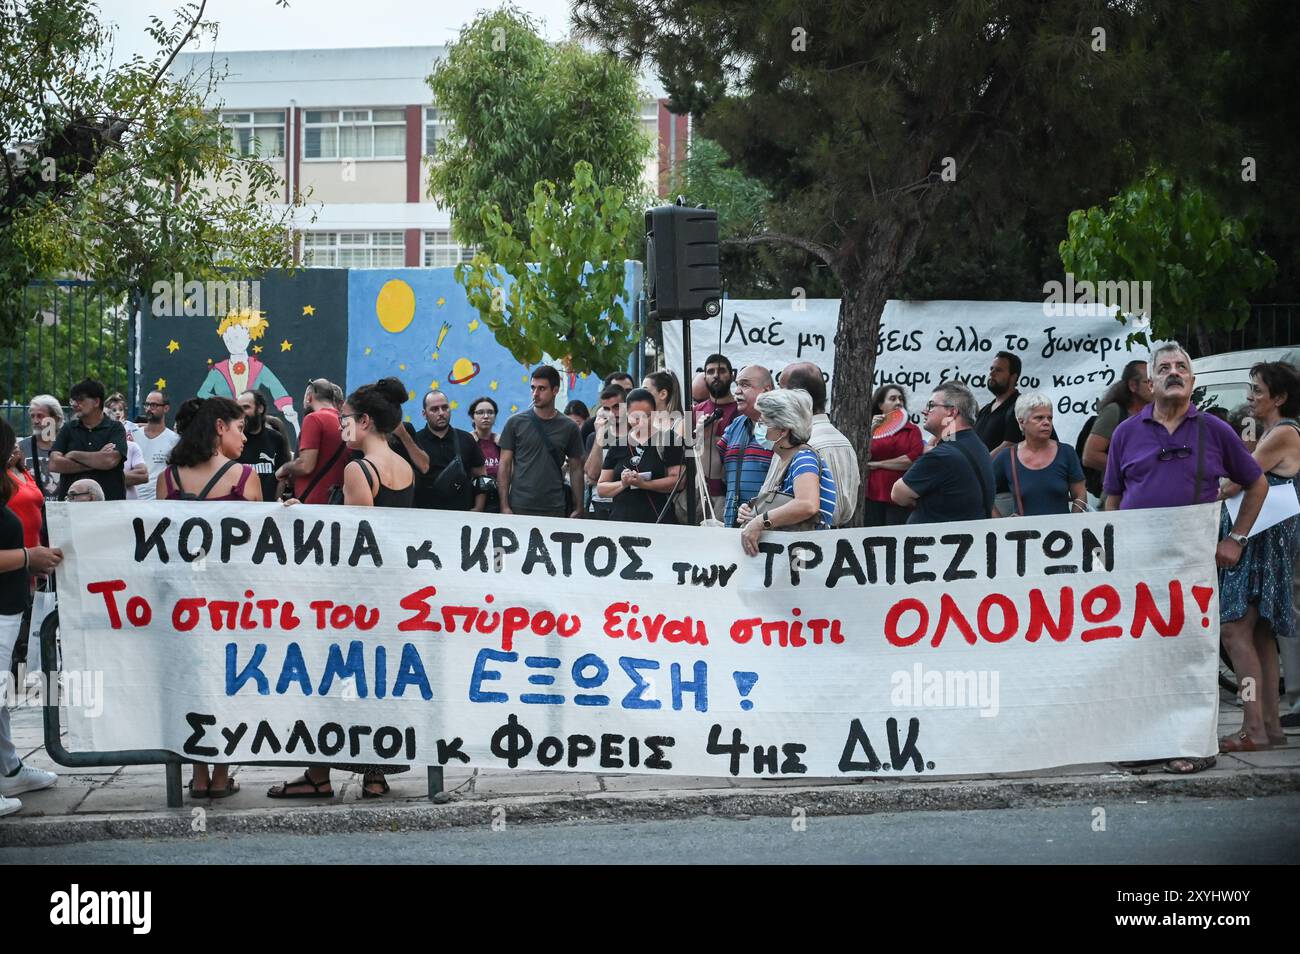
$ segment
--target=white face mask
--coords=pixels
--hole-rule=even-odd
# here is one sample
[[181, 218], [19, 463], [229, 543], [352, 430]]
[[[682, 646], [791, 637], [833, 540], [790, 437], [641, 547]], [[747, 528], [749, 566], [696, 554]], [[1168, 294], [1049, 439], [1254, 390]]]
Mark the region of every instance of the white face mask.
[[755, 426], [754, 433], [754, 441], [765, 449], [769, 450], [773, 449], [772, 443], [768, 438], [768, 426], [764, 423], [760, 422]]

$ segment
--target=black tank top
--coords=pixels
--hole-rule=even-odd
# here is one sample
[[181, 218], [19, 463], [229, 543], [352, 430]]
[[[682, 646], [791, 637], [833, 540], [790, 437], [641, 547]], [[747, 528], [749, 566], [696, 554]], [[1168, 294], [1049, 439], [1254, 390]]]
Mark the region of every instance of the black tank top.
[[367, 473], [367, 483], [370, 487], [370, 479], [369, 472], [374, 473], [374, 480], [378, 487], [378, 491], [373, 491], [373, 506], [378, 507], [394, 508], [411, 507], [414, 501], [415, 489], [414, 479], [407, 487], [400, 490], [396, 490], [389, 488], [383, 484], [376, 467], [365, 458], [359, 458], [358, 462]]

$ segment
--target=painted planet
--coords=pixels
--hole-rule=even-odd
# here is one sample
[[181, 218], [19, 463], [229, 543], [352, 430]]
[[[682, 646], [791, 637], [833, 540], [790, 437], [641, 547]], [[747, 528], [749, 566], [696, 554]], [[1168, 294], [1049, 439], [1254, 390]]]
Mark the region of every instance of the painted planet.
[[415, 294], [410, 285], [399, 279], [388, 280], [381, 288], [376, 299], [376, 313], [381, 326], [390, 333], [399, 333], [409, 326], [415, 314]]
[[480, 372], [481, 368], [479, 362], [472, 362], [469, 358], [462, 357], [455, 362], [451, 372], [447, 379], [449, 384], [458, 385], [463, 385], [472, 379]]

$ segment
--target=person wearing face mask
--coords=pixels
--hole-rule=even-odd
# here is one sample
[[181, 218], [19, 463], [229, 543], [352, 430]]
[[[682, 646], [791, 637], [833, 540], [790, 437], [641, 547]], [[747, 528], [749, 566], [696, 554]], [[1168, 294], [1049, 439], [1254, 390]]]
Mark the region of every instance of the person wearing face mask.
[[757, 495], [765, 480], [773, 454], [772, 447], [766, 438], [766, 429], [757, 430], [761, 415], [756, 402], [760, 395], [773, 390], [774, 382], [770, 370], [758, 365], [750, 365], [741, 369], [737, 379], [737, 403], [738, 413], [716, 444], [721, 457], [725, 483], [725, 500], [723, 508], [723, 526], [736, 528], [738, 513], [741, 504]]
[[801, 531], [828, 529], [833, 525], [837, 496], [833, 471], [808, 444], [812, 429], [813, 401], [808, 392], [800, 389], [784, 389], [760, 394], [756, 402], [761, 415], [762, 439], [771, 442], [774, 458], [760, 494], [739, 507], [738, 519], [742, 529], [742, 548], [751, 558], [759, 553], [758, 545], [763, 532], [772, 530]]
[[288, 441], [281, 432], [268, 425], [268, 404], [261, 391], [244, 391], [238, 400], [245, 416], [245, 433], [247, 440], [238, 462], [252, 466], [258, 475], [261, 486], [263, 500], [272, 501], [279, 499], [284, 484], [276, 476], [276, 472], [290, 460]]
[[[204, 400], [187, 424], [169, 457], [169, 463], [156, 480], [156, 499], [160, 501], [178, 501], [188, 504], [201, 501], [262, 501], [261, 487], [251, 466], [237, 464], [245, 443], [243, 411], [238, 404], [228, 398], [215, 397]], [[236, 793], [240, 787], [229, 775], [229, 765], [215, 764], [209, 776], [209, 766], [203, 763], [195, 763], [190, 789], [194, 798], [224, 798]]]
[[[912, 511], [891, 501], [891, 492], [894, 484], [923, 453], [924, 445], [920, 429], [907, 418], [907, 396], [903, 387], [896, 384], [885, 384], [876, 389], [872, 397], [872, 419], [871, 458], [867, 464], [868, 471], [864, 503], [864, 526], [893, 526], [905, 524]], [[887, 417], [896, 412], [903, 414], [901, 426], [886, 426]]]
[[673, 524], [677, 522], [674, 508], [667, 506], [669, 496], [676, 486], [684, 463], [684, 449], [671, 443], [653, 442], [652, 422], [656, 406], [655, 396], [649, 390], [637, 388], [627, 395], [625, 406], [627, 425], [627, 441], [614, 444], [605, 453], [604, 462], [596, 489], [600, 496], [611, 501], [609, 519], [629, 522]]

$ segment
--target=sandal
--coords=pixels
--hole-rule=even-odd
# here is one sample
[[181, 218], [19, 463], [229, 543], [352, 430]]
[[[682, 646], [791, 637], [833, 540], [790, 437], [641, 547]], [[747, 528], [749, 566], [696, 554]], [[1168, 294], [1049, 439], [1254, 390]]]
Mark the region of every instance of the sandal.
[[[1217, 758], [1213, 756], [1207, 757], [1181, 757], [1169, 760], [1165, 764], [1164, 771], [1170, 774], [1181, 775], [1187, 775], [1194, 774], [1214, 766], [1217, 762]], [[1186, 768], [1175, 767], [1181, 764], [1189, 767]]]
[[[390, 787], [383, 775], [373, 778], [367, 778], [363, 779], [361, 795], [363, 799], [370, 799], [382, 797], [390, 793]], [[378, 792], [372, 792], [366, 786], [379, 785], [383, 788]]]
[[1279, 732], [1276, 734], [1270, 732], [1268, 735], [1269, 745], [1276, 747], [1286, 747], [1288, 744], [1288, 738], [1284, 732]]
[[1252, 752], [1262, 751], [1272, 748], [1272, 743], [1256, 743], [1248, 735], [1244, 730], [1236, 735], [1219, 738], [1219, 753]]
[[195, 789], [193, 779], [187, 783], [186, 788], [191, 793], [191, 797], [195, 799], [205, 798], [209, 797], [210, 788]]
[[1155, 765], [1162, 764], [1168, 760], [1165, 759], [1150, 759], [1146, 760], [1128, 761], [1115, 763], [1120, 767], [1126, 769], [1146, 768]]
[[[334, 794], [329, 778], [318, 783], [305, 774], [298, 779], [282, 783], [269, 789], [267, 793], [267, 797], [279, 799], [314, 798], [334, 798]], [[311, 791], [289, 791], [290, 788], [303, 788], [311, 786]]]
[[233, 778], [228, 778], [226, 784], [223, 788], [215, 789], [209, 789], [208, 796], [212, 799], [220, 799], [229, 797], [241, 790], [239, 785]]

